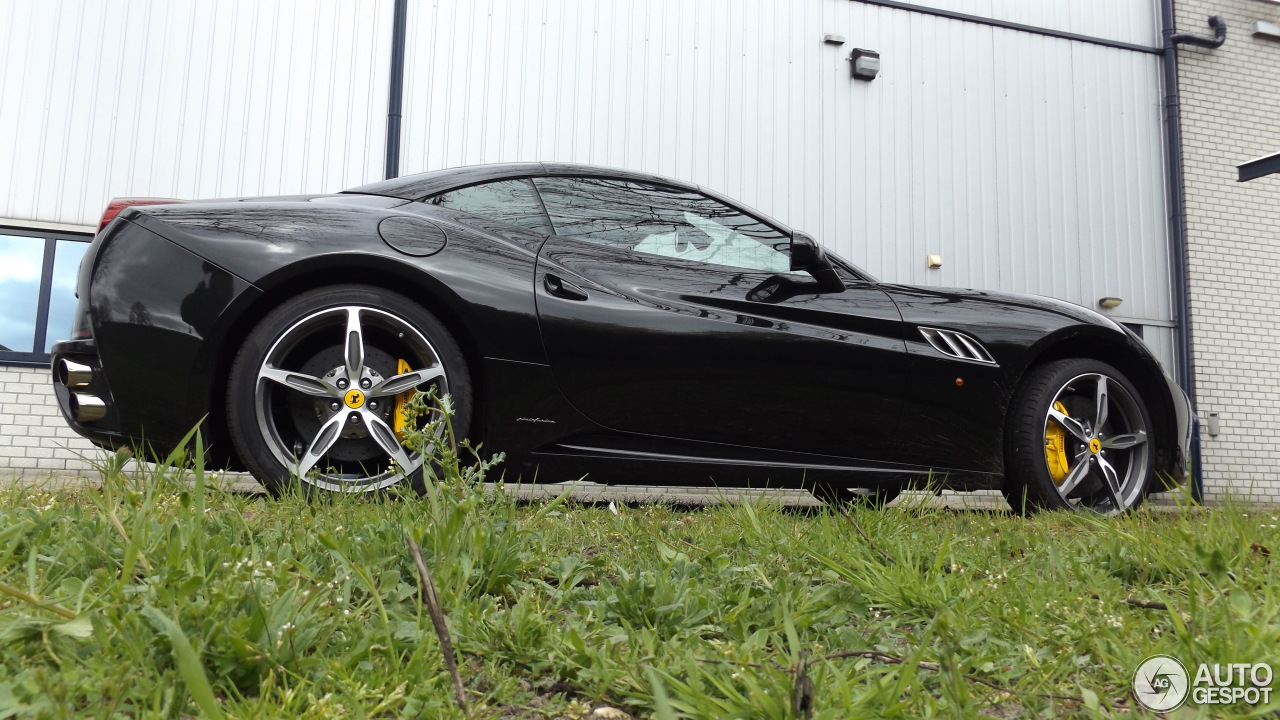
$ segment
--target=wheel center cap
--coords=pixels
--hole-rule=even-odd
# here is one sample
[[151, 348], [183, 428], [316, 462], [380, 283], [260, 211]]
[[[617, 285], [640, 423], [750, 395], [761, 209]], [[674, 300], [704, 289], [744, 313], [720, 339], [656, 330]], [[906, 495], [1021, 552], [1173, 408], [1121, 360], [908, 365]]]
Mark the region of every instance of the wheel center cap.
[[362, 391], [353, 388], [347, 391], [344, 397], [344, 401], [347, 407], [354, 409], [359, 409], [364, 405], [366, 398]]
[[1093, 454], [1099, 454], [1102, 448], [1101, 442], [1098, 438], [1093, 438], [1089, 444], [1089, 448]]

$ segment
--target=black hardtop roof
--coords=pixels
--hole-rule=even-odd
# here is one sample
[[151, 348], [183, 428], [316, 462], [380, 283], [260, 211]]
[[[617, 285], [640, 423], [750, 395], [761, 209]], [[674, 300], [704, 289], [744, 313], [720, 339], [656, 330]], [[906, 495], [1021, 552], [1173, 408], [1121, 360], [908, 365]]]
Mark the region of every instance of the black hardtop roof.
[[343, 191], [347, 193], [377, 195], [417, 201], [453, 189], [479, 183], [505, 179], [552, 176], [600, 177], [660, 183], [684, 189], [707, 192], [693, 184], [650, 174], [608, 167], [563, 163], [496, 163], [449, 168], [376, 182]]
[[594, 177], [656, 183], [703, 194], [743, 210], [785, 233], [791, 232], [787, 226], [735, 200], [695, 184], [652, 174], [609, 167], [567, 163], [497, 163], [455, 167], [401, 177], [369, 184], [343, 191], [344, 193], [383, 196], [413, 201], [420, 201], [442, 192], [481, 183], [507, 179], [560, 176]]

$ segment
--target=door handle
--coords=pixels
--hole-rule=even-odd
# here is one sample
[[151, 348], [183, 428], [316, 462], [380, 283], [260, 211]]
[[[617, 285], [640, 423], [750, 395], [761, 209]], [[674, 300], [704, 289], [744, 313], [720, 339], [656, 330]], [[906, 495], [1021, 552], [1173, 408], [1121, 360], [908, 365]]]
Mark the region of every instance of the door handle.
[[544, 276], [544, 286], [548, 293], [554, 296], [569, 300], [584, 301], [588, 299], [588, 295], [583, 289], [552, 274], [548, 274]]

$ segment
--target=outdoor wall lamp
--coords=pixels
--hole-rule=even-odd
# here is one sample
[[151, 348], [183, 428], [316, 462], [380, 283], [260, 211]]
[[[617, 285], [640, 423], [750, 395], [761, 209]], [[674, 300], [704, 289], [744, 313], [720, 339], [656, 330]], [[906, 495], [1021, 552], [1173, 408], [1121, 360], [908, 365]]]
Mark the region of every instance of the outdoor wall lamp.
[[878, 52], [855, 47], [849, 59], [852, 64], [853, 78], [871, 81], [877, 76], [880, 69], [880, 56]]
[[1098, 300], [1098, 304], [1101, 308], [1108, 309], [1114, 309], [1120, 306], [1123, 302], [1122, 298], [1114, 297], [1103, 297]]
[[1207, 421], [1206, 430], [1208, 435], [1212, 437], [1218, 436], [1221, 432], [1221, 420], [1218, 412], [1210, 412], [1207, 416]]

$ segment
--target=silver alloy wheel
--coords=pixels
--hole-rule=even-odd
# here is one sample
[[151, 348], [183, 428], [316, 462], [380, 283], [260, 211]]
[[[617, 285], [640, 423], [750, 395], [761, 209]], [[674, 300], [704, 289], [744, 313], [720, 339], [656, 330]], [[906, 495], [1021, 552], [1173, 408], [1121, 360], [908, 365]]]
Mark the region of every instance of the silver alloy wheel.
[[[1089, 373], [1075, 376], [1061, 387], [1050, 402], [1043, 428], [1047, 448], [1051, 435], [1060, 432], [1065, 441], [1062, 451], [1066, 460], [1066, 471], [1062, 478], [1053, 477], [1058, 493], [1067, 504], [1110, 515], [1124, 511], [1140, 499], [1150, 469], [1151, 455], [1146, 425], [1136, 399], [1118, 382], [1101, 373]], [[1046, 462], [1052, 467], [1047, 449]]]
[[[362, 492], [386, 488], [421, 468], [423, 456], [402, 446], [389, 419], [398, 395], [433, 382], [442, 398], [448, 391], [447, 379], [439, 355], [424, 335], [404, 320], [384, 310], [363, 306], [340, 306], [319, 311], [294, 323], [275, 341], [258, 369], [254, 393], [257, 427], [274, 457], [303, 481], [330, 491]], [[379, 457], [333, 461], [329, 454], [346, 444], [371, 439]], [[314, 412], [319, 429], [301, 434], [289, 415], [297, 402], [304, 403], [304, 414]], [[339, 350], [332, 367], [322, 374], [301, 365], [326, 356], [320, 349]], [[416, 369], [396, 374], [388, 359], [405, 355]], [[376, 336], [379, 345], [369, 345], [368, 335]], [[382, 363], [383, 373], [374, 366]]]

